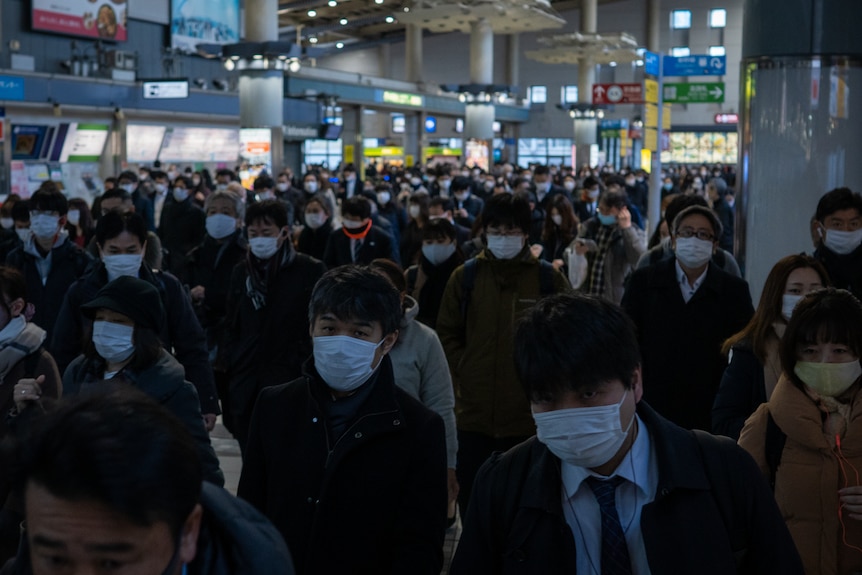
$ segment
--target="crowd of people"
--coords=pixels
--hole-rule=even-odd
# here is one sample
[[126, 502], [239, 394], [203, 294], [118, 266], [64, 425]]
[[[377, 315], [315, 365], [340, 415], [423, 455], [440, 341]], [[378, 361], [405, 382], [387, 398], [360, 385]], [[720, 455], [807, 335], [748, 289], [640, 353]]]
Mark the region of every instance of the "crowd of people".
[[[811, 209], [812, 254], [789, 254], [772, 268], [756, 307], [734, 256], [734, 170], [726, 166], [671, 167], [662, 172], [662, 190], [650, 190], [646, 171], [536, 166], [524, 169], [503, 162], [489, 171], [462, 166], [372, 167], [361, 177], [355, 166], [260, 175], [247, 190], [232, 171], [138, 169], [107, 179], [104, 191], [91, 205], [47, 181], [27, 200], [10, 195], [0, 208], [0, 433], [0, 561], [10, 560], [0, 573], [74, 573], [118, 567], [150, 573], [441, 573], [445, 530], [460, 518], [463, 530], [450, 573], [862, 573], [862, 452], [855, 443], [862, 398], [862, 196], [844, 187], [826, 192]], [[242, 450], [242, 469], [236, 498], [228, 494], [209, 436], [220, 416]], [[661, 194], [661, 222], [646, 221], [649, 194]]]

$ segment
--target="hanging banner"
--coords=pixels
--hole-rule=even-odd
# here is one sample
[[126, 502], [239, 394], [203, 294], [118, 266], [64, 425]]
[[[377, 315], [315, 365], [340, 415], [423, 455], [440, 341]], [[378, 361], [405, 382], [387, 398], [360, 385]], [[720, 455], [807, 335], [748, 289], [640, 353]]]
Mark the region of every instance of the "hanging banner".
[[127, 0], [114, 0], [98, 2], [91, 0], [32, 0], [32, 26], [34, 30], [52, 32], [69, 35], [97, 38], [104, 40], [127, 41]]
[[240, 0], [173, 0], [171, 15], [171, 40], [173, 48], [186, 53], [195, 53], [197, 44], [231, 44], [240, 42]]

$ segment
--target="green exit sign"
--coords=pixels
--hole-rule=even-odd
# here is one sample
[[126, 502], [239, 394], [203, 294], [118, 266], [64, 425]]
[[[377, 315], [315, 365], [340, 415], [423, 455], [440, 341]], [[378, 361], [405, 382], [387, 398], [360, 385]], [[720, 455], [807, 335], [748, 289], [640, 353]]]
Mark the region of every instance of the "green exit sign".
[[420, 107], [424, 107], [424, 97], [420, 95], [407, 93], [403, 93], [391, 91], [383, 91], [383, 102], [405, 106]]
[[663, 101], [666, 103], [688, 104], [693, 103], [720, 103], [724, 102], [725, 90], [725, 84], [722, 82], [695, 82], [691, 83], [665, 83], [663, 87]]

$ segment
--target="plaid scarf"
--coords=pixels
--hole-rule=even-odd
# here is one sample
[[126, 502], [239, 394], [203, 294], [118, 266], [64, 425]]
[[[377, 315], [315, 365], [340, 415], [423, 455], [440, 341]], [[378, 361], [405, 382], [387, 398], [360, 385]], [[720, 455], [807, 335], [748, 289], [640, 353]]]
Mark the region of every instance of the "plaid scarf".
[[617, 226], [610, 226], [600, 225], [595, 239], [597, 247], [592, 263], [587, 290], [587, 294], [601, 297], [604, 296], [604, 267], [606, 256], [609, 250], [611, 242], [617, 229]]

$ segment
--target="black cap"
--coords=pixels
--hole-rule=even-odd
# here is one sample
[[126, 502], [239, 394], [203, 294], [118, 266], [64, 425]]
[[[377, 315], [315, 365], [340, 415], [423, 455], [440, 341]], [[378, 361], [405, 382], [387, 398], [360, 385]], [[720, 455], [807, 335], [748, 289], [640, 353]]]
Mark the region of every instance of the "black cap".
[[81, 306], [81, 313], [86, 317], [93, 319], [98, 309], [108, 309], [127, 316], [135, 322], [136, 326], [147, 328], [160, 332], [165, 321], [165, 313], [159, 292], [156, 287], [146, 281], [129, 276], [121, 276], [100, 289], [94, 299]]

